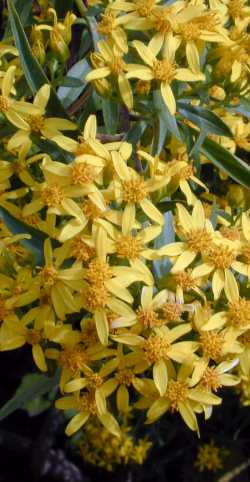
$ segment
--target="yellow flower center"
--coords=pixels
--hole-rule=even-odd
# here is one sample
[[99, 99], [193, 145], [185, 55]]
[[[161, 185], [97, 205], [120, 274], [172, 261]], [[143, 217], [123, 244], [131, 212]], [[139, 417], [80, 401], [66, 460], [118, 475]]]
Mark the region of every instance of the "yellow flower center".
[[0, 112], [5, 112], [9, 110], [11, 104], [9, 99], [6, 97], [2, 95], [0, 95]]
[[179, 32], [184, 40], [185, 41], [187, 42], [192, 40], [196, 40], [200, 37], [201, 31], [199, 25], [198, 25], [194, 22], [188, 22], [190, 23], [180, 25], [178, 29]]
[[230, 268], [232, 264], [235, 260], [236, 259], [236, 255], [234, 251], [229, 247], [225, 245], [213, 245], [211, 246], [210, 246], [205, 255], [208, 261], [209, 262], [215, 266], [215, 268], [220, 269], [225, 269]]
[[164, 318], [167, 322], [174, 321], [180, 321], [181, 319], [182, 309], [180, 304], [171, 302], [166, 302], [161, 308], [162, 314]]
[[144, 180], [139, 178], [140, 179], [133, 179], [126, 181], [123, 182], [123, 198], [125, 202], [134, 203], [140, 203], [146, 197], [147, 193], [146, 185]]
[[95, 171], [92, 166], [91, 166], [86, 163], [77, 163], [72, 167], [71, 174], [71, 179], [73, 184], [83, 184], [92, 183], [95, 178], [96, 174]]
[[222, 458], [221, 458], [220, 454], [220, 450], [219, 448], [215, 446], [213, 441], [212, 440], [209, 444], [205, 444], [199, 447], [199, 451], [195, 462], [195, 466], [199, 469], [200, 472], [203, 472], [205, 470], [215, 472], [223, 468]]
[[88, 261], [95, 256], [96, 252], [94, 247], [91, 247], [80, 238], [80, 236], [76, 236], [73, 240], [72, 242], [72, 246], [71, 250], [72, 256], [76, 258], [78, 261], [82, 261], [84, 262]]
[[113, 272], [112, 268], [109, 264], [98, 259], [91, 261], [86, 272], [86, 278], [91, 284], [100, 286], [101, 285], [106, 281], [110, 280], [113, 276]]
[[186, 180], [190, 178], [194, 174], [194, 170], [192, 166], [190, 165], [188, 165], [182, 168], [179, 176], [181, 180]]
[[118, 56], [116, 56], [113, 60], [113, 61], [109, 63], [109, 66], [112, 73], [113, 74], [117, 76], [123, 73], [125, 69], [126, 65], [122, 57]]
[[88, 362], [89, 358], [85, 351], [84, 351], [83, 347], [79, 346], [75, 346], [74, 348], [66, 348], [62, 350], [59, 356], [59, 361], [58, 359], [59, 364], [68, 370], [73, 375], [82, 370], [85, 364]]
[[129, 259], [134, 260], [140, 257], [140, 254], [143, 249], [143, 245], [141, 240], [133, 236], [129, 235], [127, 236], [121, 236], [119, 240], [116, 242], [117, 250], [117, 256], [122, 258], [124, 257]]
[[40, 343], [42, 339], [41, 335], [37, 330], [33, 329], [32, 329], [28, 331], [25, 336], [26, 342], [31, 345], [36, 345]]
[[116, 380], [117, 380], [118, 384], [123, 384], [127, 386], [129, 386], [132, 384], [134, 377], [133, 371], [131, 369], [125, 368], [127, 369], [122, 369], [118, 370], [115, 376]]
[[153, 9], [155, 6], [155, 0], [135, 0], [136, 10], [139, 16], [143, 17], [147, 17], [151, 14]]
[[183, 402], [187, 399], [188, 393], [188, 387], [186, 383], [181, 381], [178, 381], [170, 380], [166, 391], [166, 397], [169, 401], [170, 403], [170, 408], [171, 412], [177, 411], [178, 409], [178, 404]]
[[176, 65], [172, 63], [168, 60], [166, 59], [162, 59], [164, 60], [158, 60], [154, 61], [152, 69], [153, 71], [154, 79], [163, 82], [171, 83], [174, 78], [175, 78], [176, 70]]
[[250, 330], [247, 330], [246, 332], [241, 335], [240, 336], [238, 339], [240, 342], [241, 343], [247, 348], [249, 348], [250, 346]]
[[162, 336], [158, 335], [150, 335], [148, 339], [144, 341], [143, 347], [144, 355], [144, 356], [147, 362], [152, 363], [156, 362], [162, 359], [168, 359], [168, 353], [170, 346], [170, 345], [167, 339]]
[[77, 147], [77, 149], [75, 153], [76, 156], [85, 155], [96, 155], [92, 148], [89, 145], [84, 139], [81, 135], [79, 138], [80, 143]]
[[167, 7], [163, 8], [161, 7], [157, 7], [153, 10], [152, 15], [152, 19], [154, 23], [154, 26], [155, 30], [163, 34], [167, 34], [173, 31], [173, 28], [171, 22], [169, 21], [169, 17], [172, 11], [171, 7]]
[[86, 308], [90, 311], [100, 310], [106, 306], [108, 299], [108, 291], [105, 287], [105, 286], [100, 285], [98, 286], [92, 286], [88, 287], [87, 291], [83, 293], [83, 295], [85, 302]]
[[97, 413], [97, 408], [95, 400], [95, 396], [94, 391], [92, 392], [93, 391], [90, 392], [85, 394], [80, 397], [78, 403], [78, 407], [80, 411], [85, 412], [90, 412], [91, 415], [96, 415]]
[[81, 205], [83, 211], [85, 215], [88, 219], [93, 221], [94, 220], [101, 217], [103, 213], [91, 200], [85, 200]]
[[188, 232], [186, 236], [189, 249], [198, 253], [206, 251], [209, 247], [211, 243], [212, 239], [212, 235], [204, 229], [193, 229]]
[[211, 391], [209, 390], [214, 390], [215, 392], [222, 386], [219, 380], [219, 375], [215, 368], [209, 367], [205, 370], [201, 380], [201, 384], [206, 390]]
[[43, 283], [45, 287], [52, 287], [56, 282], [58, 277], [58, 273], [56, 269], [52, 266], [46, 266], [42, 269], [41, 274], [41, 276]]
[[194, 288], [195, 286], [195, 284], [191, 274], [191, 272], [192, 271], [189, 270], [185, 271], [179, 272], [173, 275], [173, 278], [176, 285], [183, 289], [183, 291], [188, 291]]
[[136, 310], [137, 320], [144, 328], [151, 328], [156, 326], [160, 326], [162, 324], [162, 320], [159, 319], [157, 314], [152, 308], [144, 309], [140, 307]]
[[248, 300], [244, 298], [239, 298], [237, 301], [229, 303], [229, 305], [228, 316], [233, 326], [238, 327], [243, 327], [249, 324], [250, 324], [250, 300]]
[[62, 190], [60, 186], [56, 184], [54, 184], [49, 187], [46, 187], [42, 189], [41, 196], [43, 203], [49, 207], [56, 207], [62, 203], [64, 199], [64, 195]]
[[103, 378], [97, 373], [92, 373], [88, 378], [88, 387], [93, 389], [97, 389], [100, 388], [103, 383]]
[[200, 335], [200, 342], [203, 353], [205, 357], [211, 358], [214, 360], [218, 359], [221, 355], [224, 339], [224, 337], [222, 333], [218, 333], [217, 331], [213, 330], [211, 331], [205, 332]]
[[39, 133], [40, 133], [43, 128], [44, 128], [45, 122], [45, 118], [42, 116], [36, 115], [38, 116], [30, 115], [28, 118], [28, 122], [32, 131], [32, 132]]
[[244, 11], [245, 1], [243, 0], [230, 0], [228, 4], [228, 9], [229, 15], [233, 18], [239, 18], [244, 17]]
[[98, 23], [97, 30], [100, 34], [105, 35], [111, 35], [115, 27], [115, 16], [114, 16], [111, 14], [101, 14], [102, 20]]

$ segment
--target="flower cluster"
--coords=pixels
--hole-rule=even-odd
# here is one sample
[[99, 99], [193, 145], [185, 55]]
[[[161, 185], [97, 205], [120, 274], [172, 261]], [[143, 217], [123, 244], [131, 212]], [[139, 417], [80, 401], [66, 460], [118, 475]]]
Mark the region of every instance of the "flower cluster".
[[[218, 169], [221, 151], [237, 162], [236, 151], [249, 152], [250, 123], [241, 103], [241, 96], [247, 94], [249, 73], [249, 35], [250, 9], [244, 0], [177, 1], [167, 5], [155, 0], [137, 0], [130, 2], [116, 0], [105, 6], [96, 1], [97, 14], [98, 49], [90, 54], [92, 67], [84, 80], [94, 85], [97, 106], [104, 100], [119, 106], [119, 135], [111, 135], [105, 123], [106, 115], [99, 107], [87, 117], [84, 112], [70, 120], [50, 108], [56, 93], [49, 83], [44, 83], [32, 98], [30, 92], [23, 94], [23, 60], [14, 46], [1, 43], [0, 100], [1, 124], [5, 130], [1, 140], [0, 181], [0, 213], [2, 220], [0, 235], [0, 351], [30, 346], [35, 365], [43, 372], [60, 370], [58, 409], [71, 412], [65, 433], [70, 436], [83, 427], [103, 426], [113, 435], [127, 438], [117, 423], [140, 410], [144, 411], [146, 424], [153, 423], [166, 413], [178, 412], [190, 429], [199, 433], [197, 415], [210, 418], [214, 406], [221, 404], [220, 388], [233, 386], [250, 376], [250, 302], [249, 297], [250, 265], [250, 208], [246, 190]], [[70, 55], [71, 28], [76, 15], [69, 13], [63, 21], [58, 21], [55, 10], [42, 8], [31, 34], [33, 53], [44, 51], [38, 59], [52, 68], [51, 55], [58, 66]], [[157, 98], [162, 104], [164, 134], [152, 120], [152, 110]], [[206, 174], [206, 166], [223, 187], [221, 191], [213, 187]], [[214, 167], [211, 163], [210, 145], [214, 146]], [[132, 135], [139, 127], [140, 135], [135, 141]], [[51, 82], [56, 88], [58, 80], [51, 74]], [[53, 18], [53, 25], [43, 22]], [[142, 443], [146, 453], [149, 445]], [[96, 430], [86, 429], [96, 436]], [[127, 119], [131, 128], [126, 130]]]

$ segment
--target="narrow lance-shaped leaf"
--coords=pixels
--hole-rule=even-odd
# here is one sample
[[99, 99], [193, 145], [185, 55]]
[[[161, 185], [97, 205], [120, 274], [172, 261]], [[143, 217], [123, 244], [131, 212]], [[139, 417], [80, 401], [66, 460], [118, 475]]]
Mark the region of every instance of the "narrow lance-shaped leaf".
[[[45, 84], [50, 82], [49, 81], [38, 61], [33, 55], [26, 35], [17, 12], [12, 0], [8, 0], [8, 6], [10, 17], [11, 28], [20, 57], [20, 61], [28, 84], [34, 94]], [[53, 88], [51, 88], [50, 98], [47, 109], [49, 113], [65, 118], [69, 118]]]
[[189, 120], [195, 124], [201, 129], [207, 133], [211, 133], [215, 134], [219, 136], [232, 137], [232, 134], [228, 126], [213, 112], [207, 109], [198, 106], [194, 106], [183, 102], [178, 102], [177, 107], [179, 113]]

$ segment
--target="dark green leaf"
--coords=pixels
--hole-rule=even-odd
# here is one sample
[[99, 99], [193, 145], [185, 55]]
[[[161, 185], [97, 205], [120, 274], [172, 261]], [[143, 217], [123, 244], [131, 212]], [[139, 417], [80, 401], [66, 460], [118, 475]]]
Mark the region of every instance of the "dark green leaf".
[[31, 239], [26, 239], [19, 241], [23, 246], [32, 252], [35, 258], [36, 264], [41, 265], [43, 262], [43, 247], [44, 241], [47, 236], [43, 232], [36, 229], [30, 226], [24, 222], [16, 218], [11, 214], [4, 208], [0, 206], [0, 217], [4, 222], [7, 227], [13, 235], [20, 234], [29, 234], [31, 237]]
[[58, 373], [52, 378], [42, 374], [38, 374], [33, 376], [29, 375], [24, 378], [12, 399], [7, 402], [0, 410], [0, 421], [4, 419], [10, 415], [17, 410], [25, 408], [26, 405], [36, 397], [44, 395], [45, 393], [49, 393], [58, 383]]
[[119, 120], [119, 104], [116, 102], [109, 99], [104, 99], [103, 97], [102, 102], [102, 111], [107, 135], [108, 134], [114, 134], [117, 132], [117, 128]]
[[[20, 18], [22, 25], [25, 26], [32, 21], [31, 11], [32, 7], [32, 0], [16, 0], [14, 3], [17, 12]], [[11, 30], [10, 19], [9, 17], [7, 24], [4, 35], [4, 37], [8, 37], [11, 36]]]
[[157, 134], [158, 140], [156, 140], [157, 146], [155, 149], [155, 153], [159, 154], [163, 147], [165, 142], [166, 137], [169, 132], [175, 137], [179, 140], [181, 140], [180, 132], [179, 131], [175, 117], [175, 116], [171, 115], [169, 111], [162, 98], [162, 96], [159, 90], [153, 92], [153, 97], [154, 105], [156, 109], [158, 116], [158, 130]]
[[[8, 6], [12, 31], [20, 57], [20, 61], [27, 81], [34, 95], [44, 84], [49, 83], [48, 79], [36, 58], [33, 55], [28, 40], [17, 12], [12, 0], [8, 0]], [[54, 116], [56, 114], [61, 117], [68, 118], [67, 114], [57, 96], [53, 88], [51, 88], [51, 92], [47, 110]]]
[[144, 121], [138, 121], [134, 123], [126, 135], [126, 140], [132, 144], [132, 145], [136, 145], [137, 143], [141, 138], [143, 134], [147, 127], [147, 123]]
[[83, 59], [78, 62], [68, 71], [67, 75], [72, 79], [74, 78], [77, 81], [82, 83], [76, 87], [63, 86], [59, 88], [57, 94], [65, 108], [68, 108], [79, 96], [82, 92], [87, 83], [85, 80], [86, 75], [90, 71], [90, 67], [86, 59]]
[[62, 87], [63, 86], [67, 87], [78, 88], [84, 86], [84, 82], [80, 79], [69, 76], [67, 76], [63, 78], [60, 83]]
[[72, 10], [73, 6], [73, 0], [55, 0], [55, 9], [59, 18], [64, 18], [68, 11]]
[[195, 124], [202, 130], [206, 132], [206, 134], [211, 133], [221, 136], [232, 137], [232, 134], [228, 126], [214, 113], [206, 109], [186, 103], [182, 102], [178, 102], [177, 107], [179, 113], [184, 117], [188, 119]]

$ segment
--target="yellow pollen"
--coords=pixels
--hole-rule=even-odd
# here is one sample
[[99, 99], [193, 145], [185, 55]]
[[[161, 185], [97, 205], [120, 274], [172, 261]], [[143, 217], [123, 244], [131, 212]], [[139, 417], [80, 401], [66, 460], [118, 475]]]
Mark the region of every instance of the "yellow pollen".
[[66, 348], [62, 350], [59, 356], [59, 360], [58, 360], [60, 365], [68, 370], [73, 375], [74, 375], [81, 371], [86, 363], [90, 360], [88, 356], [82, 347], [79, 345], [80, 346], [76, 346], [73, 348]]
[[230, 268], [232, 264], [235, 260], [236, 259], [236, 255], [234, 251], [229, 247], [225, 245], [211, 245], [207, 251], [206, 253], [206, 257], [210, 263], [214, 265], [216, 269], [223, 269]]
[[9, 110], [11, 104], [8, 98], [1, 95], [0, 96], [0, 112], [5, 112]]
[[212, 235], [204, 229], [196, 229], [194, 230], [190, 230], [187, 234], [186, 236], [189, 249], [198, 253], [206, 251], [209, 247], [212, 241]]
[[109, 264], [98, 259], [91, 261], [86, 272], [86, 279], [92, 284], [96, 286], [102, 285], [104, 282], [109, 280], [112, 278], [113, 272], [112, 268]]
[[166, 302], [161, 308], [162, 315], [167, 322], [174, 321], [181, 321], [181, 319], [182, 309], [180, 304], [171, 302]]
[[144, 181], [145, 180], [138, 178], [140, 179], [133, 179], [126, 181], [123, 182], [123, 198], [125, 202], [134, 203], [140, 203], [146, 197], [147, 193], [146, 185]]
[[229, 303], [229, 308], [228, 313], [227, 313], [232, 325], [236, 327], [243, 327], [250, 324], [250, 300], [248, 300], [244, 298], [239, 298], [237, 301]]
[[97, 407], [96, 405], [94, 391], [92, 392], [93, 391], [90, 392], [85, 394], [80, 397], [78, 403], [78, 407], [80, 411], [85, 412], [90, 412], [91, 415], [96, 415], [97, 413]]
[[155, 30], [163, 34], [167, 34], [173, 31], [173, 28], [171, 23], [168, 18], [170, 16], [172, 9], [168, 7], [163, 8], [161, 7], [157, 7], [153, 10], [152, 15], [152, 19], [154, 23], [154, 26]]
[[72, 184], [83, 184], [92, 183], [96, 176], [95, 170], [94, 170], [92, 166], [91, 166], [86, 163], [75, 163], [73, 167], [72, 166], [71, 176]]
[[152, 308], [144, 309], [140, 307], [136, 310], [137, 320], [144, 328], [153, 328], [153, 327], [162, 325], [163, 321], [158, 318], [158, 315]]
[[85, 200], [81, 205], [83, 212], [88, 219], [93, 221], [94, 220], [101, 217], [103, 213], [91, 200]]
[[200, 446], [198, 451], [197, 458], [195, 462], [195, 466], [198, 468], [199, 472], [203, 472], [205, 470], [216, 472], [221, 469], [223, 468], [223, 464], [222, 455], [223, 453], [221, 449], [221, 455], [220, 452], [220, 448], [215, 446], [214, 441], [212, 441], [208, 444], [204, 444]]
[[44, 117], [40, 116], [37, 116], [31, 115], [28, 118], [28, 122], [32, 131], [33, 132], [38, 133], [42, 132], [41, 131], [44, 127], [45, 121]]
[[42, 191], [41, 193], [41, 197], [45, 205], [49, 207], [56, 207], [62, 203], [64, 199], [64, 195], [62, 190], [60, 186], [56, 184], [54, 184], [49, 187], [45, 187]]
[[122, 384], [128, 386], [129, 386], [132, 384], [134, 377], [133, 371], [131, 369], [125, 368], [127, 369], [121, 369], [116, 373], [115, 377], [118, 383], [118, 384]]
[[189, 165], [185, 166], [185, 167], [181, 169], [180, 175], [180, 179], [185, 180], [189, 179], [192, 175], [193, 177], [194, 172], [193, 167], [190, 165]]
[[186, 42], [198, 39], [201, 33], [200, 27], [194, 22], [188, 22], [190, 23], [180, 25], [178, 30], [181, 35]]
[[133, 236], [129, 235], [127, 236], [121, 236], [119, 240], [116, 242], [117, 250], [117, 256], [123, 258], [127, 258], [133, 260], [140, 258], [140, 254], [143, 249], [143, 245], [141, 240]]
[[172, 63], [168, 60], [166, 59], [162, 59], [164, 60], [158, 60], [154, 61], [152, 69], [153, 69], [153, 71], [154, 79], [163, 82], [171, 83], [174, 78], [175, 78], [176, 70], [176, 65]]
[[185, 271], [179, 272], [173, 275], [174, 283], [175, 281], [176, 285], [183, 289], [183, 291], [188, 291], [194, 288], [195, 286], [195, 284], [191, 274], [191, 270], [189, 270]]
[[109, 63], [109, 66], [112, 73], [113, 74], [117, 76], [120, 74], [122, 74], [124, 72], [126, 65], [122, 57], [118, 56], [116, 56], [113, 60], [113, 61]]
[[201, 384], [205, 389], [209, 391], [212, 390], [216, 392], [222, 385], [221, 384], [219, 380], [219, 375], [215, 368], [209, 367], [205, 370], [201, 380]]
[[108, 299], [108, 290], [104, 287], [106, 286], [99, 285], [97, 286], [92, 286], [88, 287], [87, 291], [83, 293], [83, 295], [85, 302], [86, 307], [90, 312], [104, 308], [106, 306]]
[[157, 335], [150, 335], [148, 339], [144, 341], [143, 348], [144, 352], [144, 356], [147, 362], [152, 363], [156, 362], [162, 359], [168, 359], [168, 353], [170, 346], [170, 345], [167, 339], [166, 340], [163, 336]]
[[97, 389], [100, 388], [103, 383], [103, 379], [98, 373], [94, 373], [89, 376], [88, 377], [88, 387], [93, 389]]
[[228, 9], [229, 15], [233, 18], [239, 18], [244, 17], [244, 11], [245, 1], [243, 0], [230, 0], [228, 5]]
[[206, 332], [205, 332], [200, 335], [200, 342], [203, 353], [205, 357], [210, 358], [214, 360], [216, 360], [221, 356], [224, 339], [224, 335], [214, 330]]
[[82, 261], [84, 262], [88, 261], [96, 255], [95, 247], [91, 247], [86, 243], [82, 240], [80, 236], [76, 236], [73, 240], [72, 242], [72, 246], [71, 250], [72, 256], [76, 258], [78, 261]]
[[178, 404], [183, 402], [187, 399], [188, 393], [188, 387], [186, 383], [185, 382], [170, 380], [166, 391], [166, 398], [169, 400], [170, 404], [170, 408], [171, 412], [177, 411], [178, 409]]
[[144, 17], [149, 17], [152, 11], [155, 6], [155, 0], [136, 0], [135, 2], [136, 6], [136, 10], [139, 16]]
[[28, 331], [25, 336], [26, 340], [27, 343], [33, 346], [39, 344], [41, 342], [42, 338], [40, 334], [37, 330], [33, 329], [32, 329]]
[[56, 269], [52, 266], [46, 266], [42, 269], [41, 274], [41, 276], [43, 283], [45, 287], [51, 287], [56, 283], [58, 274]]
[[102, 18], [100, 22], [98, 23], [97, 30], [100, 34], [105, 35], [111, 35], [115, 27], [115, 16], [114, 16], [111, 14], [102, 14], [101, 16]]

